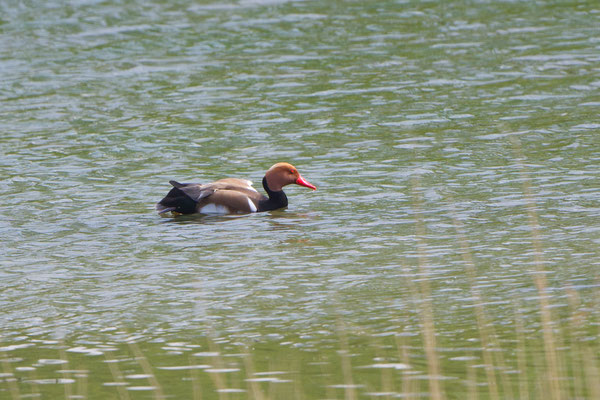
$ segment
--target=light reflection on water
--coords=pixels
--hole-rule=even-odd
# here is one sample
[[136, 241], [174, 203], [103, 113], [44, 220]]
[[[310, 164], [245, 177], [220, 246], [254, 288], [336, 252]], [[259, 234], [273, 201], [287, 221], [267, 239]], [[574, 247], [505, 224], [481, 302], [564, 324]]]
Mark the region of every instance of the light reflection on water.
[[[420, 337], [425, 305], [432, 306], [445, 379], [468, 380], [465, 366], [483, 364], [480, 331], [474, 308], [482, 305], [504, 351], [505, 362], [496, 360], [496, 370], [517, 369], [515, 327], [521, 322], [529, 359], [541, 355], [540, 291], [534, 285], [535, 270], [544, 269], [555, 322], [559, 328], [580, 313], [588, 318], [579, 329], [588, 342], [598, 343], [593, 327], [597, 321], [598, 257], [597, 116], [597, 12], [592, 6], [554, 11], [550, 4], [485, 3], [472, 7], [439, 4], [272, 2], [234, 4], [135, 3], [3, 7], [0, 86], [2, 105], [0, 233], [4, 243], [0, 271], [1, 351], [11, 359], [3, 377], [12, 396], [10, 376], [18, 376], [39, 388], [89, 379], [90, 397], [97, 382], [79, 369], [45, 370], [56, 359], [103, 371], [102, 384], [114, 388], [124, 383], [93, 357], [112, 357], [129, 367], [130, 391], [157, 390], [128, 341], [139, 342], [141, 350], [160, 371], [203, 370], [204, 381], [221, 393], [238, 390], [257, 379], [239, 354], [252, 354], [257, 373], [282, 372], [281, 386], [319, 376], [315, 389], [305, 389], [307, 397], [335, 397], [338, 389], [384, 394], [385, 371], [411, 369], [388, 380], [390, 393], [429, 391], [425, 386], [394, 384], [411, 374], [426, 382], [427, 366]], [[276, 161], [292, 161], [319, 190], [287, 189], [290, 208], [260, 215], [159, 219], [152, 207], [168, 190], [168, 179], [203, 182], [234, 175], [260, 182], [265, 170]], [[349, 382], [337, 350], [352, 352], [355, 382]], [[230, 374], [239, 383], [227, 388], [205, 374]], [[463, 251], [465, 244], [476, 270], [470, 279]], [[207, 363], [188, 358], [190, 351], [209, 353]], [[460, 383], [448, 383], [448, 393], [465, 393]], [[533, 210], [540, 228], [537, 236], [528, 210]], [[183, 342], [165, 349], [153, 343]], [[565, 349], [577, 340], [563, 336]], [[430, 285], [430, 293], [421, 293], [423, 281]], [[280, 352], [272, 366], [264, 360]]]

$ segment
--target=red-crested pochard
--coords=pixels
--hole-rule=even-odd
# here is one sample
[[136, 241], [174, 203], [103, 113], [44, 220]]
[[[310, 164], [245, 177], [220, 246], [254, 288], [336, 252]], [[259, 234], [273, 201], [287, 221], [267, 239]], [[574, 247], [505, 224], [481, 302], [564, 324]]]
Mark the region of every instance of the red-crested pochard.
[[276, 163], [265, 174], [262, 183], [268, 197], [261, 194], [252, 187], [252, 182], [244, 179], [230, 178], [221, 179], [207, 184], [198, 184], [190, 183], [184, 184], [174, 181], [169, 182], [173, 187], [166, 197], [156, 204], [156, 209], [161, 216], [198, 213], [207, 214], [228, 214], [262, 212], [282, 208], [288, 206], [288, 200], [282, 188], [287, 185], [293, 183], [316, 190], [316, 187], [304, 179], [299, 173], [295, 167], [288, 163]]

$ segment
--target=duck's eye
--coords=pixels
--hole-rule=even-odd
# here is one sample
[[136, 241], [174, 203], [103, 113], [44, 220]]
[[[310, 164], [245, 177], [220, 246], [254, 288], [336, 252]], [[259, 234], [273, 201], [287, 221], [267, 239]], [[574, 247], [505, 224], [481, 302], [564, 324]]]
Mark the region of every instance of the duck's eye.
[[295, 175], [297, 172], [295, 169], [291, 169], [290, 172]]

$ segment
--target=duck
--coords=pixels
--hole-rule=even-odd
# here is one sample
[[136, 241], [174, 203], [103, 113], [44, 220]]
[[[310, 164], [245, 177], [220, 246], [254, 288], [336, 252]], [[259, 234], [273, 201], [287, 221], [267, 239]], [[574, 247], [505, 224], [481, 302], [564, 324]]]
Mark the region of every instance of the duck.
[[316, 190], [315, 186], [303, 178], [295, 166], [285, 162], [280, 162], [275, 164], [267, 170], [262, 180], [262, 185], [267, 194], [267, 197], [257, 191], [249, 180], [236, 178], [225, 178], [207, 184], [193, 183], [180, 183], [174, 180], [168, 181], [173, 187], [164, 198], [156, 204], [156, 210], [161, 217], [172, 217], [184, 214], [239, 214], [269, 211], [287, 207], [288, 203], [287, 197], [283, 190], [284, 185], [295, 184]]

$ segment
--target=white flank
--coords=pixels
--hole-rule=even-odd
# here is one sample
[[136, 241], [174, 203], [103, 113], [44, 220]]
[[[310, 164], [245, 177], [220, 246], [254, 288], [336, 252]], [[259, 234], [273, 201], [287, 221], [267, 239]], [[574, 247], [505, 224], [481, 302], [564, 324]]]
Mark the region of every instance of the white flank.
[[228, 208], [222, 205], [216, 205], [211, 203], [206, 205], [199, 210], [200, 213], [207, 214], [229, 214], [230, 212]]
[[256, 212], [257, 210], [257, 208], [250, 198], [247, 198], [248, 203], [250, 208], [250, 212]]

